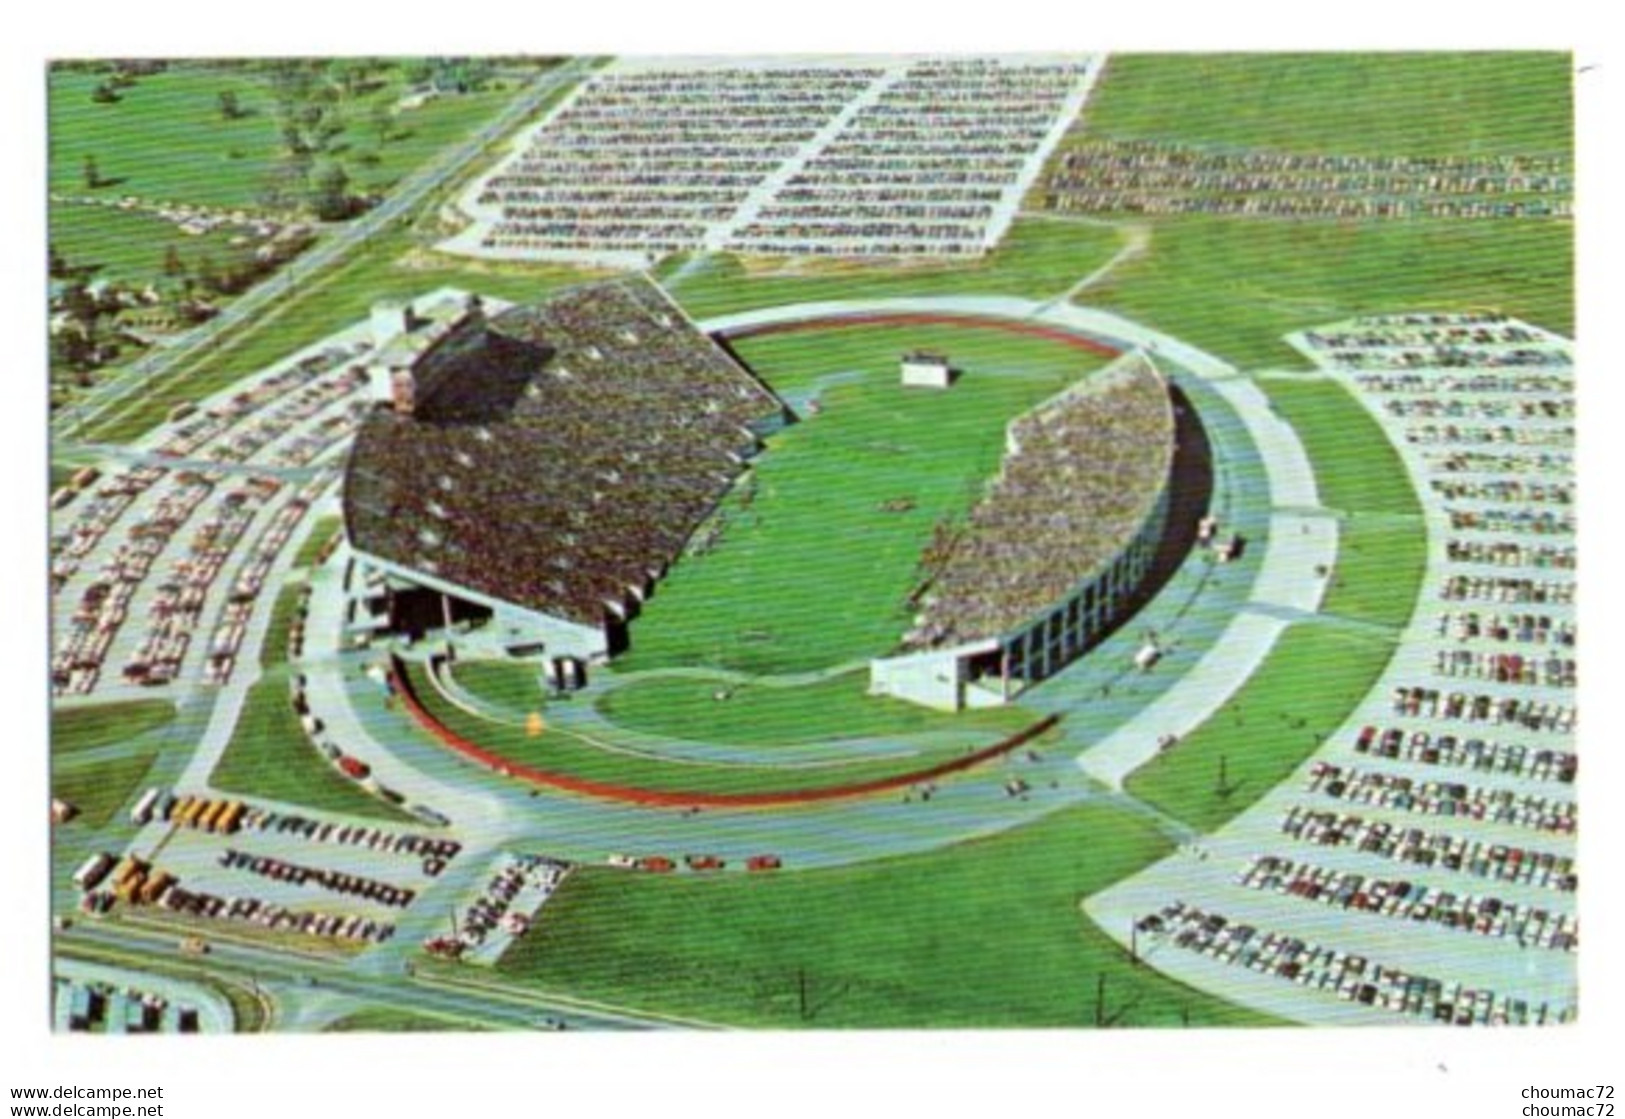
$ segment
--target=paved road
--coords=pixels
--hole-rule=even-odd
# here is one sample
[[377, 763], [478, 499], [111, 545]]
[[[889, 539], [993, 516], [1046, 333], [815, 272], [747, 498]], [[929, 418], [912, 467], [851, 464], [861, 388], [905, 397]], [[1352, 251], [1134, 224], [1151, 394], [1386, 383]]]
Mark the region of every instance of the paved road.
[[232, 302], [215, 318], [174, 339], [169, 345], [152, 349], [125, 368], [121, 374], [104, 381], [72, 407], [60, 410], [50, 421], [53, 438], [76, 432], [142, 391], [179, 364], [201, 352], [228, 330], [251, 320], [274, 301], [342, 259], [410, 211], [479, 156], [486, 147], [516, 126], [549, 96], [583, 77], [594, 64], [591, 58], [576, 58], [544, 73], [518, 95], [501, 113], [460, 145], [446, 151], [402, 180], [384, 202], [363, 216], [340, 227], [272, 277]]
[[[572, 1028], [625, 1029], [702, 1028], [710, 1024], [691, 1019], [667, 1019], [580, 1000], [538, 994], [517, 987], [490, 991], [472, 985], [407, 974], [373, 975], [358, 972], [348, 960], [294, 955], [213, 939], [205, 970], [238, 983], [268, 991], [297, 1018], [299, 1000], [334, 993], [401, 1010], [434, 1012], [508, 1027], [531, 1028], [544, 1019], [563, 1021]], [[157, 958], [171, 964], [180, 960], [174, 937], [103, 925], [80, 924], [60, 935], [64, 945], [81, 944], [115, 954], [137, 967], [144, 958]]]

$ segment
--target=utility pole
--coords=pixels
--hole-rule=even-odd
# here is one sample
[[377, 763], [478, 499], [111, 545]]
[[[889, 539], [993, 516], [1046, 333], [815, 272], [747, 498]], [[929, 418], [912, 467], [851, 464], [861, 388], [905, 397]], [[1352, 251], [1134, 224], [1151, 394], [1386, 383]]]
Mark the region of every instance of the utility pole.
[[1096, 993], [1094, 1013], [1095, 1024], [1096, 1028], [1102, 1028], [1104, 1024], [1104, 1006], [1105, 976], [1103, 972], [1098, 972], [1097, 976]]
[[798, 968], [798, 982], [799, 1016], [802, 1021], [809, 1020], [807, 981], [805, 966]]

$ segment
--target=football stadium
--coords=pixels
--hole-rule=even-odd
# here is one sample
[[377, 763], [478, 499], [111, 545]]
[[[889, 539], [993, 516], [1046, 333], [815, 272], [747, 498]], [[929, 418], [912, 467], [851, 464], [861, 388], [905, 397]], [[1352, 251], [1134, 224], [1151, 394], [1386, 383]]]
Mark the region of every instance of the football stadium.
[[[1493, 51], [1467, 55], [1070, 55], [260, 60], [65, 63], [53, 68], [50, 653], [55, 1029], [66, 1032], [797, 1027], [1547, 1026], [1578, 1009], [1577, 724], [1571, 97], [1567, 56]], [[151, 167], [104, 128], [112, 114], [133, 134], [194, 120], [196, 180]], [[115, 242], [157, 249], [139, 266], [97, 246]]]

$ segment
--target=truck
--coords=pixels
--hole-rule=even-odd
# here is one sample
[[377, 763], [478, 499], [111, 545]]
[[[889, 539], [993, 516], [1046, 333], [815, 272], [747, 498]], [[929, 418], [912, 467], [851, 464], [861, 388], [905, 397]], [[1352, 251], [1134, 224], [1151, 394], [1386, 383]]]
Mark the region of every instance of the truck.
[[76, 871], [72, 879], [75, 886], [83, 892], [87, 893], [92, 890], [105, 879], [114, 866], [116, 861], [113, 855], [105, 852], [100, 852], [88, 858]]
[[149, 822], [153, 817], [154, 811], [162, 795], [162, 790], [154, 786], [146, 791], [131, 810], [130, 817], [133, 824], [143, 825]]

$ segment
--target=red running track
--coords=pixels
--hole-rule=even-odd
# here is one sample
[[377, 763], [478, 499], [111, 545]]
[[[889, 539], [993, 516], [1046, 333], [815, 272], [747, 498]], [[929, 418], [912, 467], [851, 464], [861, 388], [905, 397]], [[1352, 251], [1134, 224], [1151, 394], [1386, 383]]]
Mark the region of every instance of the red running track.
[[592, 780], [514, 762], [459, 735], [434, 717], [420, 702], [398, 657], [392, 655], [389, 676], [390, 689], [401, 698], [412, 718], [453, 751], [503, 775], [534, 784], [642, 806], [744, 808], [793, 805], [852, 798], [911, 786], [968, 769], [1016, 749], [1058, 724], [1060, 716], [1051, 714], [1014, 735], [981, 750], [926, 768], [863, 782], [791, 790], [730, 794], [713, 792], [656, 790]]

